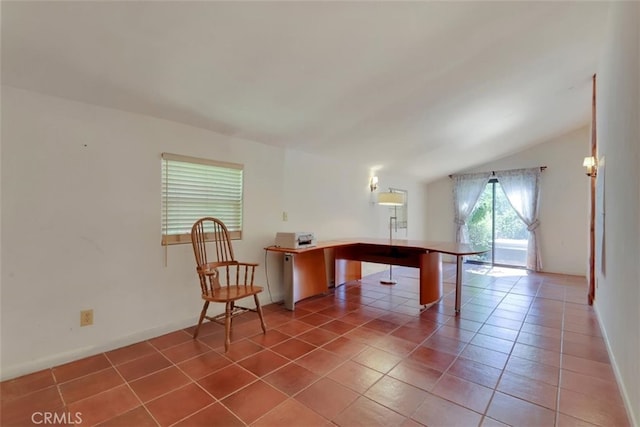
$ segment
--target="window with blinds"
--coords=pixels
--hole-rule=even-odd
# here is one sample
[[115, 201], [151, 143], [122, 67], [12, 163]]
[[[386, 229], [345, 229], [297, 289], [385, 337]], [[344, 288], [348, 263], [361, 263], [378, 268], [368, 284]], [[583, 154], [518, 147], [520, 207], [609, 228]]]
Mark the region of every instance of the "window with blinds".
[[243, 189], [243, 165], [163, 153], [162, 158], [162, 245], [191, 243], [190, 233], [193, 225], [201, 217], [214, 217], [223, 221], [229, 230], [232, 239], [240, 239], [242, 235]]

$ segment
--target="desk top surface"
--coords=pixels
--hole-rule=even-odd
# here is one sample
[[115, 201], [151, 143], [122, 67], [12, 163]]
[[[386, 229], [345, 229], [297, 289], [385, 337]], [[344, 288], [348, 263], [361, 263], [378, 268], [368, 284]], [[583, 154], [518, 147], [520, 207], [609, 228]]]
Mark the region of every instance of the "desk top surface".
[[344, 246], [364, 244], [366, 245], [392, 246], [396, 247], [413, 248], [433, 252], [438, 252], [458, 256], [482, 254], [489, 250], [474, 250], [469, 244], [461, 243], [413, 240], [401, 239], [393, 239], [390, 243], [389, 239], [379, 238], [361, 238], [357, 239], [342, 239], [318, 242], [316, 246], [297, 249], [285, 248], [273, 246], [264, 248], [270, 251], [292, 253], [299, 253], [316, 250], [334, 248]]

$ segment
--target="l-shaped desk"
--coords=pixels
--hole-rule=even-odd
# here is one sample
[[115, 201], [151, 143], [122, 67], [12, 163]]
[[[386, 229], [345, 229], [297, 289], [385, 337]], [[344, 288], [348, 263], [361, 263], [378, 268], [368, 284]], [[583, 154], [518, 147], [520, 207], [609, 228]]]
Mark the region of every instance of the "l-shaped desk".
[[327, 292], [329, 285], [327, 267], [334, 264], [334, 282], [335, 286], [354, 280], [361, 279], [361, 262], [369, 262], [420, 268], [420, 283], [419, 304], [425, 305], [437, 302], [442, 296], [442, 277], [441, 254], [455, 255], [457, 260], [455, 312], [460, 313], [462, 278], [462, 264], [464, 256], [484, 253], [486, 250], [475, 250], [468, 244], [393, 239], [390, 243], [389, 239], [353, 239], [322, 242], [313, 247], [294, 249], [270, 246], [265, 250], [283, 253], [285, 258], [284, 287], [284, 302], [287, 309], [294, 310], [295, 303], [305, 298]]

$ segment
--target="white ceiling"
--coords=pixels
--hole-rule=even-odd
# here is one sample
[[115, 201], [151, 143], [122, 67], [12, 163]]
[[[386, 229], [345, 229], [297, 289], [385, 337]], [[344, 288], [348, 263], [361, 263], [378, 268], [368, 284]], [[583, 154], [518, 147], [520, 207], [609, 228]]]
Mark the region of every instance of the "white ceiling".
[[2, 84], [176, 121], [273, 145], [302, 150], [402, 172], [428, 180], [521, 150], [589, 122], [592, 76], [595, 72], [608, 6], [600, 2], [230, 2], [140, 1], [16, 2], [2, 1]]

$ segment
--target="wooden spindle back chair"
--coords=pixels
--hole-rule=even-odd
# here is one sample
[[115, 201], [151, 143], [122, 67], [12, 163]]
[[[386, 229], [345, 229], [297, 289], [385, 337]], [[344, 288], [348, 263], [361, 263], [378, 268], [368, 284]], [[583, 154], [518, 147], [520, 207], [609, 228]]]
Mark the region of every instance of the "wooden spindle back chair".
[[[258, 296], [264, 288], [254, 285], [255, 270], [258, 264], [239, 262], [235, 259], [228, 230], [221, 220], [210, 217], [205, 217], [197, 221], [192, 227], [191, 236], [196, 262], [196, 270], [199, 278], [201, 289], [201, 294], [204, 304], [193, 337], [197, 338], [200, 327], [205, 318], [225, 325], [225, 352], [229, 348], [233, 317], [248, 311], [254, 311], [258, 313], [263, 333], [267, 333]], [[210, 302], [226, 303], [224, 313], [211, 317], [207, 313]], [[255, 309], [237, 305], [236, 301], [250, 296], [254, 297]], [[215, 261], [209, 261], [208, 254], [208, 248], [210, 257], [215, 255]]]

